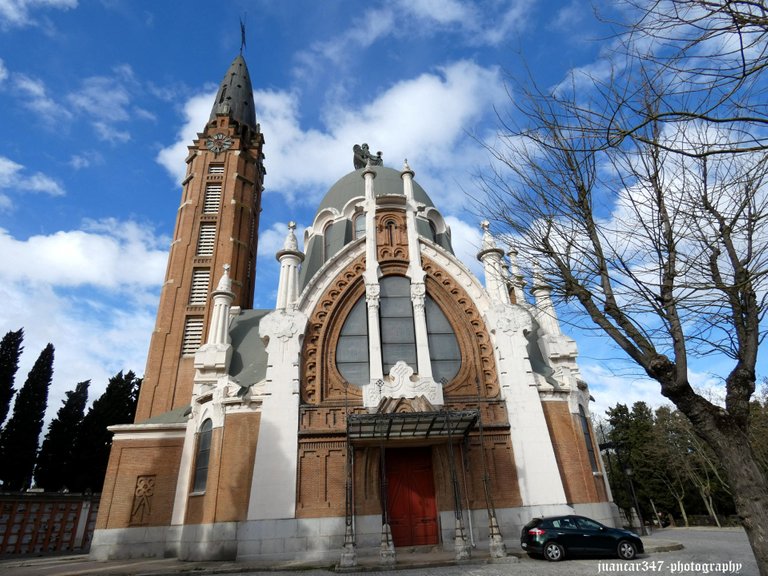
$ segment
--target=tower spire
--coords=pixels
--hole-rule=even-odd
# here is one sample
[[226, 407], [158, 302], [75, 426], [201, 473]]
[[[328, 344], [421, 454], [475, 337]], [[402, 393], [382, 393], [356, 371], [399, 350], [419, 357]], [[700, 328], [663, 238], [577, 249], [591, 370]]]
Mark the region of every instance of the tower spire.
[[209, 122], [215, 121], [218, 115], [227, 115], [232, 120], [249, 127], [252, 131], [256, 131], [256, 121], [252, 87], [248, 70], [245, 60], [242, 54], [242, 48], [245, 44], [244, 26], [241, 22], [241, 29], [242, 39], [241, 52], [233, 61], [226, 73], [221, 83], [214, 102], [210, 116]]

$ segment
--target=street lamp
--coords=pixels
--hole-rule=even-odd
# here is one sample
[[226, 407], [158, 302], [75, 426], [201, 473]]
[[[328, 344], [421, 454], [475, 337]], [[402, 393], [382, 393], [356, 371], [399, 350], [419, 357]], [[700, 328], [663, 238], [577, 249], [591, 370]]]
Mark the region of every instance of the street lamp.
[[[625, 474], [628, 478], [631, 494], [640, 525], [640, 534], [645, 537], [646, 534], [643, 519], [641, 513], [638, 502], [632, 478], [634, 470], [629, 464], [624, 470]], [[631, 518], [630, 520], [630, 526], [631, 524]]]

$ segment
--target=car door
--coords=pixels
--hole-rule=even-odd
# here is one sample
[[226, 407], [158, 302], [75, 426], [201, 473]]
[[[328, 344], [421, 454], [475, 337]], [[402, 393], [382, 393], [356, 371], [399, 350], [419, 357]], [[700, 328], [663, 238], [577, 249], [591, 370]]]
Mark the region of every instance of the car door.
[[573, 517], [578, 527], [578, 531], [580, 535], [580, 549], [582, 553], [602, 553], [612, 551], [614, 547], [614, 539], [602, 525], [595, 521], [584, 517]]
[[559, 543], [564, 546], [567, 552], [579, 552], [582, 546], [581, 538], [578, 527], [574, 519], [570, 515], [565, 517], [557, 518], [551, 520], [552, 529], [555, 533], [555, 540]]

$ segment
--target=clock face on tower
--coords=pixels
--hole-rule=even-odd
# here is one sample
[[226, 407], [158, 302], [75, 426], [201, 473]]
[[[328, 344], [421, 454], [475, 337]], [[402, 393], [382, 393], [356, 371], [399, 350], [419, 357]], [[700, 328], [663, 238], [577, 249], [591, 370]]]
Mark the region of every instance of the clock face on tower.
[[227, 135], [219, 132], [208, 137], [206, 141], [206, 147], [216, 154], [230, 148], [233, 143], [232, 139]]

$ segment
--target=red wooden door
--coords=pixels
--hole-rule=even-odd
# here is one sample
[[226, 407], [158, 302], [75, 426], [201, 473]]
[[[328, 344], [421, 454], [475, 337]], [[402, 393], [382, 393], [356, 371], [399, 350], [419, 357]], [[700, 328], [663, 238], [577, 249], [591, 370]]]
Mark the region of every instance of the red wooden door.
[[431, 455], [431, 447], [386, 450], [386, 464], [388, 487], [387, 495], [391, 530], [395, 546], [433, 545], [438, 543], [438, 531], [434, 484]]

